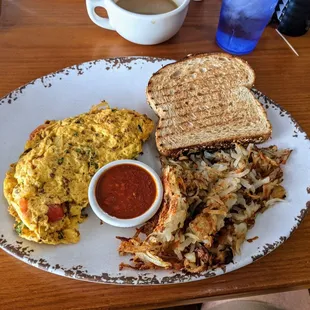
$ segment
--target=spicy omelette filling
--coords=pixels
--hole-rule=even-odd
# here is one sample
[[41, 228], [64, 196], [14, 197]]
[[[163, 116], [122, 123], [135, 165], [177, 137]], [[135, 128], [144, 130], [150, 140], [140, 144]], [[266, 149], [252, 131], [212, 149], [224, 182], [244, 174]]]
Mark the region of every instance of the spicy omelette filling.
[[37, 242], [50, 244], [75, 243], [79, 241], [78, 224], [83, 222], [85, 217], [81, 211], [88, 206], [88, 186], [91, 178], [100, 167], [114, 160], [136, 158], [142, 151], [142, 145], [149, 137], [153, 129], [153, 122], [146, 116], [130, 110], [107, 109], [101, 109], [96, 105], [90, 112], [73, 117], [58, 121], [48, 121], [39, 127], [31, 134], [17, 163], [12, 164], [4, 181], [4, 194], [9, 204], [9, 213], [16, 219], [15, 228], [16, 232], [23, 238]]

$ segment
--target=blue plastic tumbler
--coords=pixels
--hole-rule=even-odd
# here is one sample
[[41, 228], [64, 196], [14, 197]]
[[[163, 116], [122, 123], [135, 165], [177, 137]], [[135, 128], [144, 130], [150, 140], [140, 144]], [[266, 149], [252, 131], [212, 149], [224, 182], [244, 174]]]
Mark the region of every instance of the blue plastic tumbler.
[[220, 48], [231, 54], [240, 55], [247, 54], [254, 50], [262, 34], [264, 29], [270, 20], [274, 12], [278, 0], [223, 0], [221, 9], [219, 22], [216, 37], [216, 41]]

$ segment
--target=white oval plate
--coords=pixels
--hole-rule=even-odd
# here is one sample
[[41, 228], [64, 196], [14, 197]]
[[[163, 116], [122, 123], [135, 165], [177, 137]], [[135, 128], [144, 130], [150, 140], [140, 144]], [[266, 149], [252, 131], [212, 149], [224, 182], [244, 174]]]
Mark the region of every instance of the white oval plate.
[[[203, 279], [235, 270], [252, 262], [270, 252], [286, 240], [299, 224], [306, 213], [310, 181], [308, 177], [310, 168], [310, 140], [288, 113], [254, 88], [254, 93], [266, 109], [273, 128], [272, 138], [266, 145], [275, 144], [281, 148], [292, 148], [293, 152], [284, 170], [284, 185], [288, 193], [286, 202], [278, 204], [257, 217], [256, 224], [249, 232], [247, 238], [260, 237], [252, 243], [245, 242], [241, 250], [242, 255], [234, 257], [234, 262], [221, 269], [220, 268], [197, 275], [189, 275], [181, 272], [118, 270], [119, 263], [123, 261], [128, 262], [129, 258], [119, 256], [117, 250], [119, 243], [115, 236], [131, 237], [134, 233], [134, 229], [117, 228], [101, 223], [89, 207], [89, 218], [80, 226], [81, 238], [79, 244], [51, 246], [38, 244], [21, 239], [13, 229], [13, 218], [7, 213], [7, 203], [3, 196], [1, 183], [0, 214], [0, 245], [5, 251], [31, 265], [56, 274], [82, 280], [104, 283], [133, 284], [160, 284], [186, 282]], [[60, 119], [88, 111], [93, 104], [106, 100], [114, 107], [134, 109], [149, 116], [156, 121], [155, 115], [146, 103], [145, 90], [148, 81], [152, 74], [173, 60], [168, 60], [146, 57], [142, 58], [128, 57], [93, 61], [67, 68], [35, 80], [19, 88], [0, 100], [0, 141], [1, 149], [0, 176], [2, 181], [9, 165], [17, 160], [23, 149], [24, 144], [30, 132], [47, 119]], [[144, 154], [140, 159], [160, 173], [160, 165], [153, 137], [144, 147]]]

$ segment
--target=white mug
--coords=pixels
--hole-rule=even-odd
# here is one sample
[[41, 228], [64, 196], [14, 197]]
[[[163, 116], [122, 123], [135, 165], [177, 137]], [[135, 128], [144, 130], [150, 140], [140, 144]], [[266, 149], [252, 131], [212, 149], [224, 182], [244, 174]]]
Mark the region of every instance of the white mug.
[[[177, 33], [181, 27], [185, 19], [187, 13], [190, 0], [174, 0], [178, 6], [175, 10], [161, 14], [147, 15], [134, 13], [126, 10], [120, 7], [116, 4], [117, 0], [86, 0], [87, 11], [90, 18], [95, 24], [103, 28], [116, 31], [124, 38], [134, 43], [145, 45], [152, 45], [161, 43], [169, 39]], [[103, 18], [96, 14], [95, 9], [97, 7], [101, 7], [106, 8], [109, 18]]]

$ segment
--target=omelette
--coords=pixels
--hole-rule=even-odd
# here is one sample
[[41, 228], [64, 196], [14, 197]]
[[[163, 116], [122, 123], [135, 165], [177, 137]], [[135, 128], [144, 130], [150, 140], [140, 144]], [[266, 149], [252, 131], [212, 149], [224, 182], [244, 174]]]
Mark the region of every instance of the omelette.
[[149, 137], [154, 127], [153, 122], [146, 115], [142, 115], [134, 111], [124, 109], [120, 110], [107, 107], [103, 109], [104, 103], [94, 107], [87, 113], [57, 121], [47, 121], [32, 132], [18, 161], [10, 166], [4, 181], [4, 193], [9, 205], [9, 213], [15, 218], [16, 222], [14, 226], [17, 233], [23, 238], [41, 243], [52, 244], [64, 244], [75, 243], [79, 241], [78, 225], [87, 217], [83, 211], [88, 205], [88, 186], [92, 177], [100, 167], [114, 160], [136, 158], [142, 151], [142, 145]]

